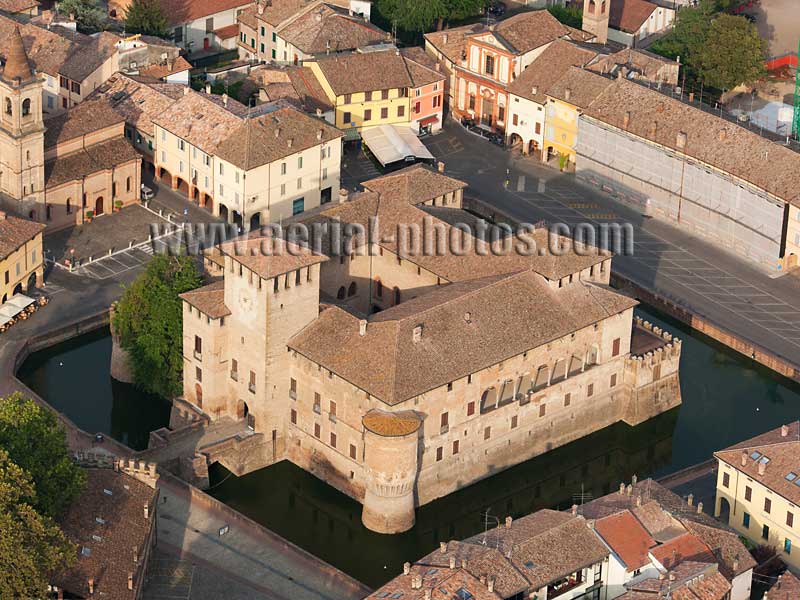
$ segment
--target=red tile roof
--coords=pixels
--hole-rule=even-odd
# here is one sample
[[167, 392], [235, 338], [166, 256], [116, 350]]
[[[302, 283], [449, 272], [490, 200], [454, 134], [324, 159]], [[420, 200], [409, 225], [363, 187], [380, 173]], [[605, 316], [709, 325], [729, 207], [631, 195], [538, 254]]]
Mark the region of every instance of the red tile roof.
[[251, 3], [244, 0], [206, 0], [202, 1], [184, 0], [160, 0], [161, 6], [171, 25], [177, 25], [187, 23], [201, 18], [206, 17], [228, 10], [238, 8], [245, 8]]
[[630, 511], [625, 511], [596, 521], [595, 526], [596, 530], [627, 567], [628, 571], [632, 571], [647, 565], [650, 561], [648, 554], [651, 548], [656, 547], [656, 542], [648, 533]]
[[654, 558], [666, 568], [670, 569], [686, 560], [698, 562], [717, 562], [710, 548], [698, 538], [690, 533], [686, 533], [652, 549], [651, 552]]
[[46, 225], [8, 215], [4, 212], [0, 211], [0, 260], [7, 258], [10, 254], [14, 252], [24, 244], [31, 240], [45, 229]]
[[636, 33], [657, 7], [658, 6], [646, 0], [612, 0], [611, 5], [609, 19], [609, 27], [629, 33]]

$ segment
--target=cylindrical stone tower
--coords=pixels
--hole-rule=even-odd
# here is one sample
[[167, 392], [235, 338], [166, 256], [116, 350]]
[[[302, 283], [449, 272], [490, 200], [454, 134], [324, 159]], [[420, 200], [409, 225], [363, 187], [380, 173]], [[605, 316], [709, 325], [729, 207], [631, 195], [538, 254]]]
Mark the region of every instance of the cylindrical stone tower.
[[394, 413], [371, 409], [362, 419], [365, 432], [365, 463], [367, 479], [363, 506], [362, 521], [367, 528], [377, 532], [391, 534], [405, 531], [413, 527], [415, 520], [415, 505], [414, 494], [418, 471], [418, 433], [421, 423], [420, 417], [412, 411]]

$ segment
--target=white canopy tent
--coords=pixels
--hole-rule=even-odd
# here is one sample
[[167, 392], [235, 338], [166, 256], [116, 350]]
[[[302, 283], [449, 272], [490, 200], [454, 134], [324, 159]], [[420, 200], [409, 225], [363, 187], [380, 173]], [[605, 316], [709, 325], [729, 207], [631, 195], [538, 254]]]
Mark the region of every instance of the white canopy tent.
[[407, 126], [380, 125], [362, 131], [361, 135], [364, 142], [379, 162], [384, 166], [394, 163], [404, 161], [411, 162], [416, 159], [433, 160], [433, 156], [418, 138], [412, 129]]
[[19, 314], [29, 306], [34, 303], [34, 299], [31, 298], [22, 294], [17, 294], [0, 307], [0, 326], [4, 325], [10, 322]]

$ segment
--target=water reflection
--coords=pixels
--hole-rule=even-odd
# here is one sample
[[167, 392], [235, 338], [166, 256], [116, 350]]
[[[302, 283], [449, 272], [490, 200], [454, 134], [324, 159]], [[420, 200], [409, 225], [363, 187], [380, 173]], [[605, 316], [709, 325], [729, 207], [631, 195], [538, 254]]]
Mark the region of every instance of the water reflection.
[[118, 382], [109, 376], [111, 348], [110, 330], [103, 328], [33, 354], [24, 362], [17, 374], [18, 378], [55, 408], [65, 414], [79, 427], [90, 433], [102, 432], [137, 450], [146, 448], [150, 431], [167, 425], [169, 421], [170, 403], [160, 397], [143, 393], [131, 385]]

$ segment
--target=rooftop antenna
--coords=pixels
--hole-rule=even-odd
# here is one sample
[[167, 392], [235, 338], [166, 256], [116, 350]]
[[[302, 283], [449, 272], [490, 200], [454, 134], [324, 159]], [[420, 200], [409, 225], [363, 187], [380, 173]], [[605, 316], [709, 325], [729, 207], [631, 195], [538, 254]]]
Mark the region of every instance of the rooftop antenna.
[[[493, 519], [499, 531], [500, 524], [499, 518], [495, 516], [489, 514], [491, 510], [491, 507], [488, 507], [484, 514], [484, 536], [482, 542], [483, 545], [487, 545], [487, 541], [489, 525], [488, 524], [490, 518]], [[495, 548], [499, 548], [499, 532], [496, 535], [496, 539]]]

